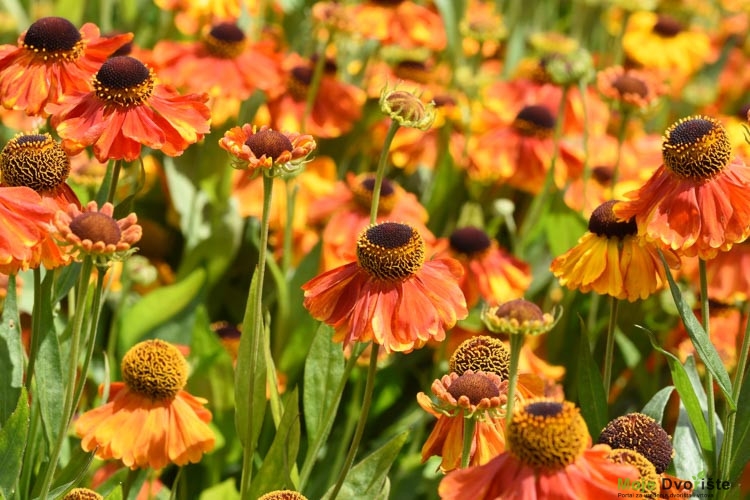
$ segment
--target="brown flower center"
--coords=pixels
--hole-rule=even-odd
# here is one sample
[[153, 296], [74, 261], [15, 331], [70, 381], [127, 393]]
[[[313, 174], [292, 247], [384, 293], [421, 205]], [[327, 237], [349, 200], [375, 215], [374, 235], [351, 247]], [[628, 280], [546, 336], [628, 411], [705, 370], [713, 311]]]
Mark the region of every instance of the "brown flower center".
[[614, 171], [612, 167], [603, 165], [592, 167], [591, 172], [591, 176], [596, 182], [602, 186], [610, 186], [612, 182], [614, 174]]
[[240, 55], [244, 50], [246, 43], [246, 38], [244, 32], [235, 23], [227, 22], [223, 22], [213, 26], [203, 40], [204, 45], [210, 54], [220, 58], [231, 59]]
[[547, 138], [552, 136], [556, 123], [556, 119], [552, 113], [547, 107], [540, 105], [530, 105], [523, 108], [516, 116], [513, 125], [516, 130], [523, 135], [543, 138]]
[[185, 386], [187, 379], [187, 361], [176, 347], [161, 340], [156, 339], [142, 342], [137, 344], [127, 352], [122, 361], [121, 366], [123, 380], [131, 391], [156, 401], [165, 401], [173, 399]]
[[617, 418], [609, 422], [599, 435], [598, 443], [609, 445], [612, 449], [621, 448], [635, 450], [649, 460], [654, 466], [657, 473], [661, 474], [667, 469], [674, 453], [670, 437], [657, 421], [647, 415], [639, 413], [631, 413]]
[[680, 177], [698, 180], [706, 180], [711, 178], [722, 171], [731, 159], [732, 147], [725, 128], [716, 119], [704, 116], [691, 116], [680, 120], [672, 125], [665, 133], [662, 148], [664, 164], [671, 171]]
[[71, 221], [70, 226], [71, 231], [82, 240], [89, 240], [93, 243], [102, 242], [108, 245], [115, 245], [120, 241], [121, 235], [121, 229], [113, 218], [99, 212], [85, 212], [77, 216]]
[[592, 213], [589, 220], [588, 227], [589, 231], [595, 234], [609, 238], [622, 238], [629, 235], [635, 235], [637, 232], [637, 225], [634, 219], [626, 221], [619, 220], [615, 215], [612, 208], [619, 200], [610, 200], [598, 206]]
[[270, 158], [275, 161], [285, 152], [291, 152], [294, 148], [289, 138], [284, 133], [269, 129], [263, 129], [251, 135], [245, 142], [245, 143], [257, 158], [265, 157]]
[[504, 380], [508, 380], [509, 372], [510, 353], [503, 343], [498, 339], [485, 335], [480, 335], [466, 340], [459, 345], [451, 356], [449, 363], [450, 371], [461, 375], [468, 370], [475, 372], [480, 371], [494, 373]]
[[31, 24], [25, 34], [23, 44], [26, 49], [37, 53], [46, 61], [50, 59], [57, 60], [75, 61], [83, 54], [83, 44], [81, 35], [78, 29], [68, 20], [60, 17], [44, 17]]
[[488, 377], [481, 373], [465, 373], [454, 380], [448, 388], [448, 392], [457, 400], [462, 396], [466, 396], [472, 405], [477, 405], [485, 398], [489, 399], [493, 397], [498, 397], [500, 394], [499, 388]]
[[630, 94], [634, 94], [642, 97], [646, 97], [648, 93], [648, 87], [642, 79], [626, 74], [622, 74], [617, 77], [611, 85], [619, 92], [620, 96], [624, 96]]
[[386, 222], [379, 224], [375, 224], [364, 230], [358, 238], [356, 252], [359, 265], [375, 278], [387, 281], [400, 281], [410, 277], [420, 270], [424, 263], [425, 255], [425, 247], [423, 239], [415, 229], [406, 224], [391, 222]]
[[130, 56], [118, 56], [109, 58], [101, 67], [94, 78], [94, 87], [97, 97], [105, 102], [126, 108], [138, 106], [145, 102], [152, 94], [154, 86], [154, 78], [151, 70], [140, 61]]
[[427, 84], [431, 79], [430, 71], [424, 62], [412, 60], [405, 60], [397, 63], [394, 68], [394, 73], [399, 79], [411, 80], [420, 83]]
[[684, 29], [681, 23], [673, 17], [664, 14], [660, 14], [653, 28], [653, 32], [665, 38], [671, 38], [676, 36]]
[[463, 228], [457, 229], [451, 233], [449, 239], [450, 247], [455, 251], [470, 256], [479, 254], [488, 249], [491, 245], [491, 241], [486, 232], [476, 227], [469, 226]]
[[523, 463], [541, 472], [549, 472], [558, 470], [574, 462], [584, 451], [588, 445], [589, 435], [586, 425], [578, 410], [572, 403], [567, 401], [561, 402], [543, 399], [527, 403], [515, 411], [506, 433], [506, 445], [509, 451]]
[[[357, 204], [369, 213], [372, 202], [375, 179], [375, 174], [363, 174], [358, 176], [357, 180], [352, 187], [353, 198]], [[382, 182], [381, 187], [378, 209], [378, 214], [388, 214], [394, 207], [396, 200], [396, 193], [394, 184], [389, 180], [384, 178]]]
[[504, 303], [497, 307], [495, 314], [499, 318], [504, 318], [509, 320], [516, 319], [521, 325], [525, 322], [538, 321], [544, 321], [544, 314], [540, 307], [534, 303], [523, 299], [515, 299]]
[[49, 134], [22, 134], [16, 136], [7, 143], [0, 154], [0, 173], [4, 184], [11, 187], [24, 186], [41, 193], [50, 191], [62, 185], [66, 180], [70, 172], [70, 160], [60, 144], [54, 141]]
[[293, 99], [298, 102], [301, 102], [306, 100], [309, 88], [312, 81], [314, 70], [308, 66], [296, 66], [290, 70], [290, 77], [287, 85], [290, 93]]

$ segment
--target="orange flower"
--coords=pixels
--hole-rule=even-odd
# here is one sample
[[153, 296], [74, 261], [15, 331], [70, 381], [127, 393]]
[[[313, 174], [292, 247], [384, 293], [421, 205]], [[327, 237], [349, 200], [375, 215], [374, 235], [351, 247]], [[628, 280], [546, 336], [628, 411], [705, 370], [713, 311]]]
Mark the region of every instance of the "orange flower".
[[710, 259], [750, 236], [750, 170], [739, 158], [732, 158], [732, 149], [724, 127], [715, 119], [703, 116], [692, 116], [678, 121], [666, 131], [662, 147], [663, 163], [639, 190], [626, 194], [631, 200], [618, 203], [613, 209], [616, 216], [625, 220], [634, 218], [640, 234], [650, 241], [658, 241], [684, 255]]
[[356, 28], [359, 35], [377, 40], [384, 45], [398, 45], [404, 48], [426, 48], [436, 51], [441, 51], [445, 49], [446, 41], [445, 29], [441, 18], [434, 8], [424, 6], [409, 0], [371, 0], [358, 4], [354, 4], [350, 13], [354, 20], [353, 24]]
[[[586, 293], [592, 291], [632, 302], [646, 298], [663, 287], [666, 283], [665, 273], [658, 254], [656, 245], [643, 240], [637, 233], [637, 226], [633, 220], [621, 221], [614, 216], [613, 208], [619, 202], [612, 200], [601, 205], [593, 212], [589, 221], [589, 230], [579, 239], [578, 244], [566, 253], [555, 258], [549, 268], [563, 286]], [[668, 250], [665, 255], [671, 267], [679, 267], [679, 258]]]
[[555, 498], [560, 500], [590, 498], [616, 499], [623, 491], [618, 489], [618, 480], [629, 479], [634, 482], [640, 477], [637, 469], [630, 465], [612, 463], [607, 457], [611, 450], [609, 446], [601, 445], [591, 446], [591, 438], [578, 409], [570, 402], [539, 398], [518, 406], [506, 431], [506, 451], [484, 465], [453, 471], [442, 480], [439, 487], [440, 498], [444, 500], [474, 500]]
[[604, 97], [612, 102], [613, 106], [625, 112], [631, 111], [646, 112], [654, 108], [660, 98], [666, 91], [665, 86], [658, 80], [656, 76], [649, 72], [635, 69], [626, 69], [620, 66], [613, 66], [600, 71], [597, 76], [597, 87]]
[[100, 209], [95, 201], [90, 201], [82, 212], [75, 204], [70, 204], [65, 211], [61, 210], [56, 213], [54, 223], [61, 246], [70, 246], [69, 254], [76, 256], [83, 254], [93, 256], [99, 261], [121, 260], [132, 252], [131, 247], [141, 239], [143, 229], [137, 223], [137, 217], [135, 213], [130, 213], [127, 217], [117, 220], [113, 218], [114, 206], [110, 203], [105, 203]]
[[415, 228], [405, 223], [385, 222], [370, 226], [361, 233], [357, 241], [357, 261], [323, 273], [304, 284], [304, 305], [313, 317], [335, 327], [334, 341], [342, 341], [346, 347], [354, 342], [374, 342], [384, 347], [386, 352], [408, 352], [421, 347], [429, 340], [444, 340], [446, 330], [468, 314], [465, 301], [457, 282], [463, 272], [460, 264], [452, 259], [440, 259], [425, 261], [425, 243]]
[[248, 41], [246, 35], [235, 22], [219, 22], [206, 29], [200, 42], [159, 41], [153, 48], [152, 59], [159, 77], [164, 81], [188, 92], [208, 93], [211, 99], [209, 105], [212, 110], [212, 125], [217, 126], [238, 115], [241, 104], [256, 90], [261, 90], [267, 94], [277, 92], [282, 84], [280, 61], [269, 43], [252, 44]]
[[309, 113], [306, 108], [314, 71], [313, 63], [295, 54], [291, 54], [283, 65], [286, 72], [286, 91], [275, 97], [271, 96], [267, 103], [268, 121], [271, 127], [278, 130], [303, 130], [319, 138], [331, 138], [338, 137], [346, 133], [360, 120], [366, 97], [365, 92], [358, 87], [344, 82], [336, 76], [337, 70], [335, 64], [326, 61], [319, 85]]
[[316, 143], [312, 136], [296, 133], [286, 133], [277, 131], [263, 125], [260, 129], [248, 124], [231, 128], [219, 141], [220, 146], [231, 154], [235, 159], [234, 164], [235, 168], [249, 170], [251, 177], [262, 169], [269, 170], [275, 166], [288, 169], [303, 162], [308, 155], [316, 148]]
[[156, 339], [138, 343], [125, 354], [121, 366], [124, 382], [111, 383], [109, 403], [80, 415], [75, 424], [75, 431], [82, 440], [81, 445], [85, 451], [95, 450], [96, 456], [103, 460], [118, 459], [132, 469], [150, 467], [154, 469], [160, 469], [171, 463], [182, 465], [199, 462], [203, 454], [214, 449], [215, 437], [207, 424], [211, 419], [211, 413], [203, 407], [207, 400], [195, 397], [183, 390], [187, 379], [187, 362], [178, 349], [169, 343]]
[[87, 92], [90, 88], [90, 80], [105, 60], [121, 46], [132, 40], [134, 34], [130, 33], [107, 37], [102, 37], [97, 26], [91, 23], [84, 24], [80, 31], [69, 21], [60, 17], [44, 17], [34, 22], [18, 39], [17, 46], [7, 45], [0, 46], [0, 101], [5, 108], [23, 110], [30, 115], [47, 115], [44, 108], [47, 103], [58, 103], [67, 94], [78, 91]]
[[21, 270], [39, 266], [40, 260], [38, 253], [40, 244], [49, 236], [49, 224], [54, 214], [52, 206], [45, 203], [40, 195], [28, 187], [0, 187], [0, 273], [7, 274], [14, 274]]
[[[312, 203], [310, 209], [310, 222], [315, 223], [329, 218], [322, 233], [323, 242], [321, 266], [323, 270], [329, 270], [355, 260], [355, 255], [351, 243], [369, 225], [370, 209], [375, 180], [375, 174], [368, 173], [357, 176], [347, 172], [346, 182], [340, 182], [334, 187], [334, 192]], [[390, 220], [397, 220], [415, 227], [430, 248], [434, 242], [434, 237], [426, 226], [428, 215], [426, 210], [412, 193], [406, 192], [401, 186], [387, 179], [383, 179], [378, 210], [377, 222], [384, 222]]]
[[531, 283], [531, 272], [528, 264], [517, 259], [499, 246], [496, 240], [490, 238], [488, 234], [478, 227], [468, 226], [454, 230], [449, 238], [440, 240], [436, 245], [436, 256], [449, 256], [458, 260], [464, 267], [464, 275], [459, 284], [466, 298], [468, 307], [472, 309], [481, 299], [490, 304], [499, 303], [522, 297]]
[[63, 140], [63, 147], [72, 154], [78, 153], [86, 147], [93, 145], [95, 156], [100, 162], [112, 159], [134, 161], [140, 156], [142, 145], [158, 150], [169, 156], [178, 156], [190, 145], [200, 140], [209, 130], [210, 111], [205, 103], [209, 97], [205, 94], [189, 94], [181, 97], [173, 88], [158, 83], [152, 71], [139, 60], [129, 56], [119, 56], [108, 59], [94, 76], [94, 90], [89, 92], [81, 91], [73, 92], [59, 104], [49, 105], [47, 109], [52, 116], [51, 123]]
[[243, 8], [248, 9], [250, 15], [257, 15], [257, 0], [211, 0], [196, 2], [192, 0], [155, 0], [155, 4], [161, 9], [171, 11], [176, 11], [175, 18], [175, 24], [182, 33], [191, 34], [198, 32], [200, 26], [220, 20], [235, 20], [240, 18], [243, 13]]
[[[726, 304], [739, 303], [746, 301], [750, 295], [750, 241], [746, 240], [733, 246], [729, 251], [720, 253], [714, 258], [706, 262], [707, 294], [709, 299], [715, 301]], [[683, 275], [687, 277], [693, 283], [699, 283], [699, 266], [696, 259], [686, 259], [681, 270]], [[712, 328], [712, 338], [716, 330]]]
[[459, 374], [453, 372], [433, 382], [431, 389], [439, 402], [435, 403], [422, 391], [417, 396], [417, 401], [424, 410], [437, 418], [437, 422], [422, 448], [422, 462], [435, 455], [442, 457], [440, 468], [444, 473], [461, 467], [465, 423], [466, 419], [473, 419], [475, 423], [469, 462], [471, 466], [484, 464], [505, 450], [505, 441], [502, 421], [505, 412], [500, 411], [507, 398], [508, 383], [495, 373], [467, 370]]

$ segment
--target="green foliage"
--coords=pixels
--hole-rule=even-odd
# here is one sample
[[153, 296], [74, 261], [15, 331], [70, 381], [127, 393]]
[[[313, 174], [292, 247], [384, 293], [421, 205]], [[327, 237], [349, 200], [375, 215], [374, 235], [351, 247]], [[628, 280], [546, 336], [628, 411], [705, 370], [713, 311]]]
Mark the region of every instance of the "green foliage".
[[24, 452], [26, 448], [29, 425], [29, 411], [28, 394], [23, 386], [20, 391], [16, 407], [6, 420], [0, 430], [0, 495], [10, 499], [16, 488], [21, 471]]

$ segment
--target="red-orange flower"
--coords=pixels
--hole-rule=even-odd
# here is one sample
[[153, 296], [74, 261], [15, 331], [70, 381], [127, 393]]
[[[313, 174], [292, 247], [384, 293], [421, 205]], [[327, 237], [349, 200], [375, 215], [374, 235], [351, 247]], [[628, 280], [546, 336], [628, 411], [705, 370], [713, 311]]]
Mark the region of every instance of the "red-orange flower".
[[190, 145], [200, 140], [209, 131], [210, 111], [205, 103], [209, 97], [205, 94], [190, 94], [181, 96], [172, 88], [159, 83], [151, 70], [139, 60], [129, 56], [117, 56], [109, 59], [102, 65], [94, 78], [94, 90], [89, 92], [76, 91], [64, 99], [61, 104], [49, 105], [47, 109], [52, 116], [51, 123], [63, 140], [63, 147], [72, 154], [92, 145], [97, 159], [103, 161], [112, 159], [137, 160], [143, 146], [158, 150], [169, 156], [178, 156]]
[[374, 342], [384, 347], [387, 352], [407, 352], [421, 347], [429, 340], [444, 340], [446, 330], [468, 314], [465, 301], [457, 282], [463, 272], [460, 264], [452, 259], [440, 259], [425, 261], [425, 243], [417, 231], [407, 224], [386, 222], [373, 225], [363, 231], [357, 241], [357, 261], [323, 273], [303, 285], [305, 306], [315, 318], [333, 326], [335, 330], [334, 339], [348, 345], [354, 342]]
[[587, 498], [616, 499], [624, 490], [618, 490], [618, 480], [628, 479], [633, 482], [639, 479], [638, 469], [630, 465], [613, 463], [607, 458], [611, 450], [607, 445], [591, 446], [591, 438], [578, 409], [570, 402], [539, 398], [518, 406], [506, 431], [506, 451], [484, 465], [453, 471], [442, 480], [439, 487], [440, 498], [444, 500], [493, 500], [498, 498], [507, 499], [529, 500], [548, 498], [577, 500]]
[[216, 126], [238, 116], [241, 104], [257, 89], [272, 95], [278, 92], [282, 84], [280, 59], [270, 43], [250, 43], [241, 28], [235, 22], [219, 22], [206, 29], [200, 41], [193, 42], [162, 40], [154, 46], [151, 59], [160, 78], [164, 81], [188, 92], [208, 93], [211, 99], [209, 105], [212, 111], [212, 124]]
[[34, 22], [18, 39], [17, 46], [9, 45], [0, 46], [0, 99], [3, 106], [10, 109], [20, 109], [31, 115], [46, 115], [44, 108], [47, 103], [58, 103], [65, 95], [77, 91], [86, 91], [90, 89], [90, 80], [105, 60], [121, 46], [132, 40], [134, 34], [130, 33], [107, 37], [102, 37], [97, 26], [91, 23], [84, 24], [79, 31], [70, 21], [60, 17], [44, 17]]
[[268, 170], [275, 166], [285, 168], [302, 163], [305, 159], [316, 147], [316, 143], [311, 135], [296, 133], [285, 133], [263, 126], [259, 129], [251, 124], [245, 124], [233, 128], [226, 132], [219, 142], [220, 146], [231, 154], [235, 159], [235, 168], [249, 170], [251, 176], [263, 169]]
[[738, 158], [732, 158], [732, 149], [724, 127], [715, 119], [703, 116], [692, 116], [678, 121], [666, 131], [662, 147], [663, 163], [640, 190], [626, 194], [631, 199], [614, 205], [614, 214], [623, 219], [635, 218], [639, 233], [652, 241], [659, 241], [683, 255], [711, 259], [720, 251], [725, 251], [750, 236], [750, 169]]
[[377, 40], [384, 45], [398, 45], [404, 48], [414, 48], [423, 47], [438, 51], [444, 50], [446, 43], [446, 33], [441, 17], [433, 7], [424, 6], [410, 0], [372, 0], [353, 5], [351, 15], [354, 19], [353, 23], [360, 35]]
[[[321, 266], [322, 270], [329, 270], [355, 260], [355, 252], [351, 244], [369, 224], [369, 214], [376, 175], [368, 173], [357, 176], [348, 172], [345, 182], [339, 182], [334, 188], [334, 192], [312, 203], [309, 214], [311, 222], [319, 222], [328, 219], [322, 234], [323, 245], [322, 249]], [[426, 209], [420, 204], [415, 195], [406, 191], [394, 182], [384, 178], [381, 190], [378, 211], [377, 222], [395, 220], [414, 226], [429, 247], [434, 243], [434, 237], [426, 226], [428, 215]]]
[[203, 407], [205, 399], [195, 397], [183, 390], [187, 379], [187, 362], [177, 347], [159, 339], [141, 342], [129, 350], [123, 358], [121, 366], [124, 382], [111, 383], [109, 402], [80, 416], [75, 423], [75, 431], [82, 439], [81, 445], [85, 451], [95, 450], [96, 456], [103, 460], [118, 459], [132, 469], [149, 467], [155, 469], [160, 469], [171, 463], [178, 465], [198, 462], [204, 453], [214, 448], [215, 436], [207, 424], [211, 419], [211, 413]]
[[31, 267], [36, 267], [40, 264], [38, 253], [39, 246], [49, 235], [49, 224], [54, 214], [52, 206], [44, 202], [41, 196], [33, 190], [27, 187], [0, 187], [0, 273], [7, 274], [14, 274], [20, 270], [25, 270]]

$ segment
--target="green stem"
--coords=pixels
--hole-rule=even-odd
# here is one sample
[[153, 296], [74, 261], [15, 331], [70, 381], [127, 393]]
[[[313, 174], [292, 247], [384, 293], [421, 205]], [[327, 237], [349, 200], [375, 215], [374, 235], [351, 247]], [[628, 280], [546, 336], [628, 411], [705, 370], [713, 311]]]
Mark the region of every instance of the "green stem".
[[548, 170], [540, 193], [534, 197], [528, 212], [524, 217], [519, 232], [519, 239], [522, 249], [526, 246], [528, 234], [531, 229], [537, 226], [538, 220], [541, 217], [543, 209], [555, 185], [555, 173], [556, 165], [559, 154], [559, 146], [562, 133], [565, 111], [565, 107], [569, 91], [569, 87], [564, 85], [558, 109], [555, 125], [553, 144], [553, 150]]
[[300, 132], [305, 134], [307, 122], [312, 113], [314, 105], [320, 86], [325, 66], [326, 60], [325, 52], [330, 40], [330, 35], [322, 44], [322, 49], [317, 56], [310, 83], [308, 87], [304, 112], [300, 125]]
[[333, 400], [330, 405], [323, 421], [324, 425], [307, 453], [301, 470], [300, 477], [299, 490], [304, 490], [311, 473], [319, 452], [323, 444], [326, 440], [332, 428], [343, 393], [352, 370], [360, 356], [363, 349], [358, 349], [357, 353], [353, 352], [347, 361]]
[[605, 394], [608, 402], [609, 399], [612, 375], [612, 369], [614, 353], [616, 327], [619, 304], [619, 300], [615, 296], [610, 296], [610, 315], [608, 325], [604, 363], [604, 371], [603, 378]]
[[116, 160], [114, 161], [113, 171], [106, 202], [114, 203], [115, 196], [120, 173], [122, 166], [122, 160]]
[[65, 395], [61, 422], [57, 438], [49, 457], [49, 463], [45, 473], [40, 494], [40, 499], [46, 499], [51, 487], [54, 474], [62, 447], [67, 435], [67, 430], [73, 415], [77, 370], [79, 358], [79, 352], [81, 341], [82, 328], [86, 311], [86, 301], [93, 264], [93, 258], [87, 255], [83, 261], [77, 286], [76, 307], [73, 320], [66, 380], [67, 391]]
[[621, 163], [623, 147], [627, 130], [627, 126], [630, 118], [630, 112], [626, 110], [622, 112], [621, 121], [618, 128], [617, 141], [617, 148], [615, 164], [614, 163], [611, 184], [611, 197], [613, 198], [616, 185], [619, 180], [619, 171]]
[[41, 310], [44, 304], [48, 304], [49, 298], [45, 301], [43, 300], [41, 287], [41, 272], [40, 268], [33, 269], [34, 289], [34, 302], [32, 312], [32, 329], [25, 385], [28, 394], [32, 394], [31, 386], [42, 335], [40, 331], [41, 323]]
[[[715, 405], [713, 375], [707, 369], [705, 382], [706, 386], [707, 410], [708, 412], [707, 419], [712, 448], [713, 452], [712, 463], [708, 464], [709, 474], [714, 473], [717, 469], [718, 465], [717, 461], [718, 457], [716, 452], [717, 436], [717, 432], [715, 418]], [[710, 331], [708, 290], [706, 266], [706, 261], [699, 257], [700, 292], [702, 321], [703, 327], [709, 340], [710, 340]]]
[[[259, 256], [257, 268], [257, 283], [256, 287], [257, 293], [249, 293], [244, 315], [243, 326], [243, 334], [251, 335], [253, 340], [257, 342], [266, 337], [261, 330], [262, 328], [263, 309], [262, 294], [266, 266], [271, 204], [273, 181], [273, 177], [263, 175], [263, 207], [261, 223], [261, 232], [259, 246]], [[251, 484], [253, 469], [253, 458], [255, 454], [257, 442], [253, 434], [253, 405], [249, 405], [246, 426], [247, 443], [243, 450], [243, 458], [240, 493], [242, 498], [250, 498], [249, 488]], [[247, 381], [248, 385], [254, 383], [254, 377], [250, 376]], [[252, 352], [257, 354], [259, 346], [253, 346]], [[255, 318], [256, 322], [250, 323], [249, 318]], [[265, 347], [262, 352], [266, 352]], [[261, 411], [266, 411], [264, 407]]]
[[362, 406], [354, 435], [343, 467], [339, 474], [337, 481], [328, 500], [335, 500], [344, 483], [346, 477], [353, 464], [359, 445], [361, 441], [372, 401], [372, 397], [374, 390], [375, 378], [377, 371], [379, 349], [380, 345], [376, 343], [371, 344], [370, 360]]
[[389, 152], [391, 144], [400, 125], [396, 120], [392, 120], [386, 135], [377, 168], [375, 181], [372, 193], [372, 201], [370, 215], [370, 222], [372, 225], [376, 223], [379, 204], [379, 200]]
[[474, 416], [467, 418], [462, 415], [464, 425], [463, 428], [463, 443], [461, 464], [461, 468], [467, 468], [470, 462], [472, 445], [474, 441], [474, 436], [476, 425], [476, 420]]
[[508, 428], [512, 419], [516, 390], [518, 374], [518, 369], [520, 354], [524, 340], [524, 334], [510, 334], [510, 353], [508, 397], [506, 407], [506, 429]]

